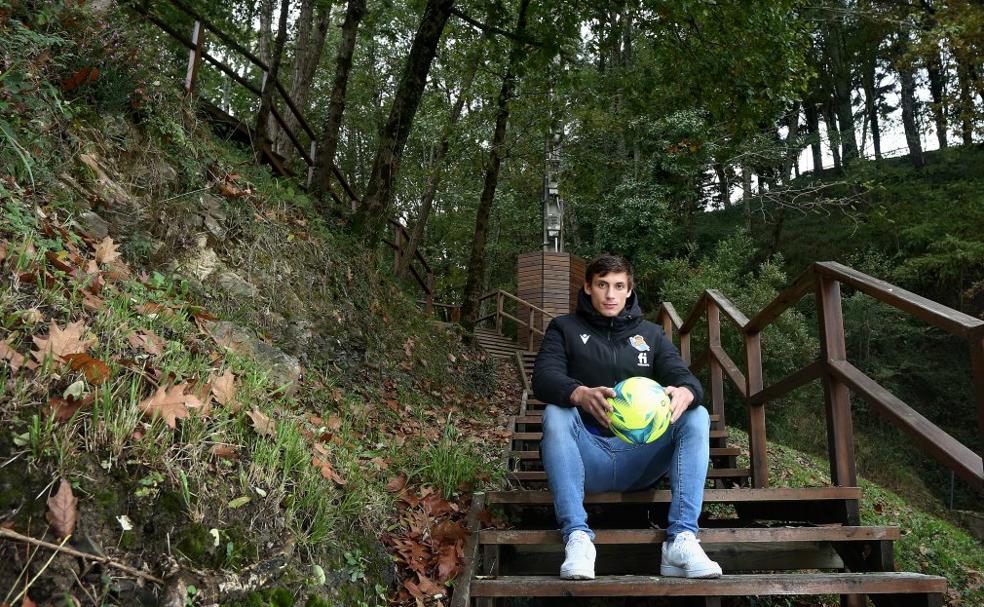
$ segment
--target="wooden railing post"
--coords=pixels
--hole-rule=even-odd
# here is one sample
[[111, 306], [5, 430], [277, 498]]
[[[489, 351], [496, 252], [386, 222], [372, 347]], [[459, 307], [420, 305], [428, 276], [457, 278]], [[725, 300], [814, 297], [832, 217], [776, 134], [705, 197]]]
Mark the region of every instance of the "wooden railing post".
[[833, 375], [830, 369], [829, 361], [846, 361], [846, 348], [839, 281], [817, 274], [816, 295], [818, 315], [821, 358], [823, 365], [823, 379], [831, 479], [835, 486], [857, 486], [849, 387]]
[[433, 272], [429, 272], [427, 276], [427, 294], [426, 313], [429, 317], [433, 314], [434, 304], [434, 297], [435, 281]]
[[393, 237], [395, 246], [394, 253], [394, 268], [399, 267], [401, 256], [402, 235], [398, 225], [393, 225]]
[[312, 185], [315, 168], [317, 161], [317, 140], [311, 139], [309, 146], [309, 151], [310, 163], [308, 167], [306, 183], [308, 190], [310, 190]]
[[669, 314], [664, 310], [661, 313], [661, 321], [664, 333], [671, 343], [673, 340], [673, 324]]
[[977, 451], [980, 456], [984, 459], [984, 328], [969, 336], [970, 345], [971, 374], [973, 381], [976, 395], [978, 420], [980, 436]]
[[504, 298], [501, 291], [497, 291], [496, 296], [496, 306], [495, 327], [497, 334], [501, 335], [502, 331]]
[[201, 60], [204, 37], [204, 28], [201, 21], [195, 20], [193, 27], [191, 40], [194, 46], [189, 52], [189, 61], [185, 81], [185, 89], [187, 93], [192, 93], [194, 89]]
[[[721, 347], [720, 320], [720, 312], [716, 303], [708, 297], [706, 310], [708, 327], [708, 349], [709, 357], [708, 362], [709, 368], [712, 414], [718, 415], [718, 420], [712, 423], [712, 427], [716, 430], [723, 430], [725, 426], [723, 370], [713, 353], [714, 346]], [[721, 443], [721, 439], [712, 439], [712, 443]], [[724, 446], [719, 444], [713, 446]]]
[[[754, 404], [749, 404], [749, 438], [752, 484], [753, 488], [768, 487], [768, 464], [765, 413], [764, 403]], [[761, 335], [758, 331], [745, 334], [744, 339], [746, 355], [746, 394], [751, 395], [760, 391], [764, 388], [763, 377], [761, 347]]]
[[528, 352], [534, 352], [535, 350], [533, 341], [534, 339], [534, 324], [535, 312], [533, 307], [529, 307], [528, 320], [527, 332], [528, 338], [527, 336]]

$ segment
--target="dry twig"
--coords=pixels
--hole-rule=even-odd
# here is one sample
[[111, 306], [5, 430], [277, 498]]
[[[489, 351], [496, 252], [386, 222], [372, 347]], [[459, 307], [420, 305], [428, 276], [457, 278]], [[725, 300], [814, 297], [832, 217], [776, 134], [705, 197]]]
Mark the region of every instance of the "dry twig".
[[9, 529], [0, 528], [0, 538], [23, 542], [51, 550], [68, 554], [76, 557], [95, 561], [122, 571], [136, 577], [150, 581], [160, 585], [164, 584], [163, 580], [143, 571], [138, 570], [107, 557], [79, 551], [72, 548], [51, 543], [18, 533]]

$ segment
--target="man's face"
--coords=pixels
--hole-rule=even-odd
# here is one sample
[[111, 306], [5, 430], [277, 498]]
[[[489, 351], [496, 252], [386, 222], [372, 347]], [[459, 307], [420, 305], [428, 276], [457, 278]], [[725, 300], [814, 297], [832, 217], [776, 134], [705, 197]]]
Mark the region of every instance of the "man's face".
[[593, 276], [591, 283], [585, 282], [584, 290], [589, 296], [595, 310], [606, 317], [616, 317], [624, 309], [627, 299], [631, 293], [627, 272], [612, 272], [603, 276], [597, 275]]

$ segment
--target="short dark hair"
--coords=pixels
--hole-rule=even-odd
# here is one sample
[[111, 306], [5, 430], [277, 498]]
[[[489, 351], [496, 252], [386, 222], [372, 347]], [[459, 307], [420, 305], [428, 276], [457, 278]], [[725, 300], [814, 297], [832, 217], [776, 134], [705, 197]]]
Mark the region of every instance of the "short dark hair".
[[586, 268], [585, 277], [585, 283], [591, 284], [595, 276], [605, 276], [610, 273], [617, 272], [625, 272], [628, 276], [628, 285], [629, 289], [634, 288], [634, 283], [631, 265], [624, 257], [617, 255], [605, 253], [598, 256], [591, 261]]

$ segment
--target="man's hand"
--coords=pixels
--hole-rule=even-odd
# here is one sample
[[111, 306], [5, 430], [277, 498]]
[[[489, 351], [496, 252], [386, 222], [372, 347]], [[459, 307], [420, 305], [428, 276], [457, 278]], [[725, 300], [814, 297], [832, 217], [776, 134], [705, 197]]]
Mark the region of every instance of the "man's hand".
[[668, 386], [663, 389], [671, 399], [671, 407], [672, 411], [671, 424], [676, 422], [679, 418], [688, 408], [694, 399], [694, 395], [691, 390], [685, 387], [678, 387]]
[[590, 413], [598, 422], [602, 427], [606, 428], [610, 426], [610, 420], [609, 415], [613, 409], [611, 404], [605, 398], [615, 398], [615, 392], [612, 388], [606, 387], [601, 387], [589, 388], [585, 386], [579, 386], [570, 394], [570, 399], [573, 404]]

